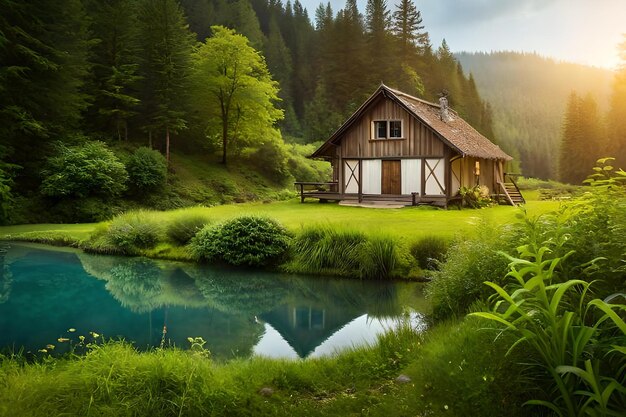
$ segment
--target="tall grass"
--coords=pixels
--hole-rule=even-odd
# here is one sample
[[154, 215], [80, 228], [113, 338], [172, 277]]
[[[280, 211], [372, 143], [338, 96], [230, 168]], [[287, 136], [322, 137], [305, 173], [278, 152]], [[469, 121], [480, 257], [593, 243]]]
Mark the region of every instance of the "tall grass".
[[[509, 257], [511, 270], [508, 275], [509, 281], [505, 287], [489, 281], [484, 282], [495, 291], [493, 311], [472, 312], [472, 315], [490, 320], [504, 326], [503, 330], [514, 334], [515, 339], [509, 351], [518, 347], [527, 350], [538, 362], [527, 366], [538, 382], [546, 375], [551, 379], [550, 389], [547, 396], [529, 401], [525, 404], [544, 406], [560, 416], [577, 417], [585, 415], [620, 416], [626, 401], [626, 373], [617, 366], [610, 367], [601, 375], [600, 361], [617, 364], [623, 361], [624, 349], [626, 345], [626, 324], [620, 314], [626, 314], [626, 305], [611, 304], [599, 299], [590, 300], [587, 296], [591, 284], [583, 280], [573, 279], [562, 282], [557, 278], [560, 265], [572, 252], [562, 257], [549, 257], [550, 249], [544, 246], [535, 251], [531, 246], [519, 247], [520, 258]], [[617, 334], [617, 343], [614, 347], [601, 344], [602, 333]]]
[[417, 261], [420, 268], [430, 270], [437, 270], [443, 262], [449, 246], [449, 240], [443, 237], [434, 235], [430, 235], [424, 237], [413, 243], [410, 247], [410, 253]]
[[[87, 355], [56, 359], [47, 358], [37, 363], [24, 363], [15, 357], [0, 357], [0, 416], [98, 415], [111, 416], [139, 415], [160, 416], [196, 415], [235, 416], [350, 415], [361, 412], [386, 399], [378, 390], [383, 386], [390, 385], [401, 369], [409, 364], [419, 337], [411, 328], [381, 336], [379, 343], [373, 346], [349, 350], [337, 356], [307, 361], [271, 360], [257, 357], [249, 360], [234, 360], [224, 364], [216, 363], [207, 358], [208, 354], [204, 349], [185, 351], [169, 348], [140, 353], [126, 342], [108, 342], [103, 345], [91, 345]], [[270, 388], [271, 395], [261, 395], [260, 390], [265, 387]], [[198, 338], [191, 338], [190, 342], [198, 344]]]
[[173, 216], [167, 223], [165, 228], [168, 240], [179, 246], [184, 246], [204, 227], [212, 222], [211, 218], [205, 213], [199, 213], [191, 211], [182, 211]]
[[383, 235], [367, 235], [363, 232], [356, 230], [327, 225], [316, 225], [303, 228], [296, 236], [291, 246], [291, 252], [292, 260], [284, 268], [290, 272], [347, 276], [357, 277], [369, 279], [386, 279], [403, 272], [399, 269], [407, 266], [401, 254], [404, 248], [400, 246], [397, 239]]
[[150, 249], [154, 248], [159, 242], [163, 240], [163, 228], [154, 212], [140, 210], [136, 211], [131, 211], [115, 217], [109, 224], [104, 224], [99, 226], [89, 240], [84, 243], [84, 249], [88, 251], [97, 253], [130, 255], [139, 254], [141, 250]]

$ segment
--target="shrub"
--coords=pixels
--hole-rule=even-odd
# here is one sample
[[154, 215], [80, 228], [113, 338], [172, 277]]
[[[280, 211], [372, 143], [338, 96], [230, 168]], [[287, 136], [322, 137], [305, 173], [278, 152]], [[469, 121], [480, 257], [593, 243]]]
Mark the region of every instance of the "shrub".
[[12, 206], [13, 201], [13, 196], [11, 190], [13, 183], [12, 179], [9, 175], [3, 168], [3, 164], [0, 160], [0, 225], [8, 223], [9, 219], [9, 213]]
[[508, 261], [497, 251], [512, 249], [518, 240], [513, 231], [507, 229], [495, 228], [486, 224], [480, 224], [476, 237], [459, 239], [452, 243], [448, 252], [446, 262], [442, 264], [439, 271], [433, 272], [432, 281], [426, 286], [426, 294], [433, 307], [433, 317], [437, 320], [441, 320], [451, 316], [463, 316], [477, 299], [485, 300], [490, 293], [483, 283], [486, 280], [501, 282], [507, 271]]
[[153, 218], [149, 212], [141, 211], [133, 211], [118, 216], [113, 219], [108, 226], [103, 226], [97, 229], [92, 235], [90, 239], [85, 245], [85, 250], [92, 252], [114, 254], [137, 254], [140, 249], [150, 249], [155, 247], [161, 239], [162, 233], [162, 229], [157, 220]]
[[105, 143], [98, 141], [91, 141], [81, 145], [67, 146], [61, 143], [57, 144], [55, 155], [48, 159], [46, 168], [41, 172], [44, 177], [41, 186], [41, 191], [43, 195], [54, 197], [75, 197], [82, 198], [90, 196], [112, 197], [120, 195], [126, 188], [126, 183], [128, 179], [128, 175], [124, 166], [108, 147]]
[[275, 263], [284, 255], [289, 245], [290, 236], [282, 226], [270, 218], [253, 216], [242, 216], [215, 226], [206, 226], [190, 241], [190, 250], [194, 258], [201, 260], [220, 260], [232, 265], [240, 266], [263, 266]]
[[287, 179], [289, 174], [287, 164], [287, 160], [288, 154], [282, 141], [268, 137], [261, 145], [256, 148], [251, 148], [244, 152], [242, 156], [244, 158], [261, 173], [271, 180], [277, 183], [282, 183]]
[[433, 270], [439, 269], [439, 266], [443, 261], [447, 252], [449, 243], [448, 240], [442, 237], [433, 235], [424, 237], [411, 245], [410, 250], [411, 255], [416, 259], [420, 268], [424, 269]]
[[472, 208], [479, 208], [486, 207], [492, 204], [492, 201], [489, 197], [489, 190], [484, 186], [477, 185], [470, 188], [466, 187], [462, 187], [459, 189], [459, 193], [462, 198], [463, 205]]
[[319, 161], [308, 158], [317, 148], [311, 144], [307, 145], [292, 144], [288, 145], [288, 165], [289, 171], [295, 180], [309, 182], [324, 182], [329, 180], [332, 176], [332, 169], [330, 165], [327, 161]]
[[[544, 406], [561, 416], [604, 415], [618, 416], [626, 403], [626, 324], [622, 318], [626, 311], [626, 305], [610, 304], [600, 299], [588, 300], [589, 283], [579, 279], [564, 280], [560, 276], [560, 264], [568, 262], [571, 252], [563, 257], [550, 258], [551, 249], [545, 245], [535, 250], [534, 244], [518, 247], [519, 258], [509, 257], [511, 270], [507, 276], [506, 286], [490, 282], [485, 283], [496, 292], [494, 296], [495, 304], [492, 311], [481, 311], [472, 314], [506, 326], [500, 331], [514, 334], [515, 339], [511, 344], [511, 350], [519, 345], [529, 355], [534, 356], [535, 361], [526, 361], [527, 371], [536, 380], [547, 380], [551, 382], [547, 397], [530, 401], [525, 404]], [[602, 343], [607, 335], [612, 342]], [[602, 367], [600, 361], [608, 366]]]
[[158, 151], [145, 147], [140, 147], [134, 151], [127, 161], [126, 168], [128, 172], [130, 183], [136, 190], [147, 190], [154, 189], [164, 184], [167, 176], [167, 161]]
[[166, 234], [168, 239], [172, 242], [181, 246], [185, 245], [204, 227], [211, 222], [208, 216], [192, 213], [181, 213], [170, 221], [166, 226]]

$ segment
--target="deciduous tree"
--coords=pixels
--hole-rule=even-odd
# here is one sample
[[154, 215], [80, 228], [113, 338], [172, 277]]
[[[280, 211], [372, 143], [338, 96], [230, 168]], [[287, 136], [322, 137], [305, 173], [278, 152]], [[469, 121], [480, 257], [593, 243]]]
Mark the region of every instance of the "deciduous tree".
[[282, 111], [276, 108], [275, 104], [278, 100], [278, 85], [271, 77], [262, 55], [251, 46], [246, 38], [232, 30], [219, 26], [212, 26], [213, 35], [196, 51], [193, 80], [196, 94], [197, 109], [206, 117], [208, 137], [222, 142], [222, 163], [227, 164], [229, 152], [252, 143], [275, 139], [281, 136], [274, 124], [283, 117]]

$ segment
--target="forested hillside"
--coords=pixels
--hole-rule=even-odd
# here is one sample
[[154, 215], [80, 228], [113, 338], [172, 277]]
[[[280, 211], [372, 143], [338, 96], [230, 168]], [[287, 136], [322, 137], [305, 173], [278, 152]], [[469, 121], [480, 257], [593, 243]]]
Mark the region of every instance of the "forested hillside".
[[[172, 201], [174, 205], [216, 202], [201, 195], [215, 195], [215, 187], [195, 194], [191, 200], [181, 193], [174, 152], [192, 154], [209, 165], [229, 165], [264, 176], [274, 187], [287, 186], [292, 179], [319, 180], [326, 170], [303, 158], [305, 149], [285, 145], [290, 142], [310, 143], [323, 140], [382, 83], [434, 101], [445, 91], [453, 108], [487, 136], [491, 136], [490, 110], [479, 96], [473, 79], [465, 75], [445, 43], [434, 49], [413, 0], [401, 0], [392, 5], [383, 0], [368, 0], [366, 11], [359, 11], [355, 0], [348, 0], [342, 10], [332, 10], [330, 4], [316, 8], [313, 19], [298, 1], [252, 0], [37, 0], [24, 2], [0, 1], [0, 222], [60, 220], [75, 221], [71, 209], [81, 212], [81, 220], [97, 220], [108, 215], [101, 207], [144, 205]], [[207, 169], [205, 177], [230, 171]], [[220, 178], [209, 178], [219, 191]], [[154, 197], [163, 191], [174, 198]]]
[[520, 161], [522, 171], [525, 175], [542, 178], [557, 178], [558, 170], [557, 163], [566, 107], [570, 93], [575, 92], [582, 97], [588, 94], [597, 102], [600, 112], [605, 113], [609, 108], [614, 72], [604, 69], [556, 61], [536, 55], [511, 52], [497, 52], [493, 53], [461, 53], [455, 55], [467, 73], [472, 73], [481, 96], [491, 104], [493, 115], [493, 127], [496, 140], [506, 151]]

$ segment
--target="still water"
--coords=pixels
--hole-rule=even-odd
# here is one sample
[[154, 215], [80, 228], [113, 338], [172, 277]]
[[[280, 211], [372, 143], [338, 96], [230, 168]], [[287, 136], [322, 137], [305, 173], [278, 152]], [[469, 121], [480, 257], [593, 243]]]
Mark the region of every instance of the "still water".
[[[421, 286], [415, 283], [378, 283], [262, 272], [255, 270], [237, 270], [150, 259], [92, 255], [69, 249], [59, 249], [30, 244], [0, 242], [0, 351], [13, 350], [35, 353], [49, 344], [55, 345], [54, 352], [62, 352], [84, 335], [87, 341], [93, 340], [92, 331], [107, 338], [123, 338], [142, 350], [162, 344], [189, 348], [188, 337], [202, 337], [214, 358], [224, 359], [257, 355], [288, 358], [304, 358], [331, 354], [348, 347], [375, 342], [378, 335], [408, 319], [418, 330], [424, 327], [423, 312], [426, 308]], [[70, 339], [60, 343], [59, 338]]]

